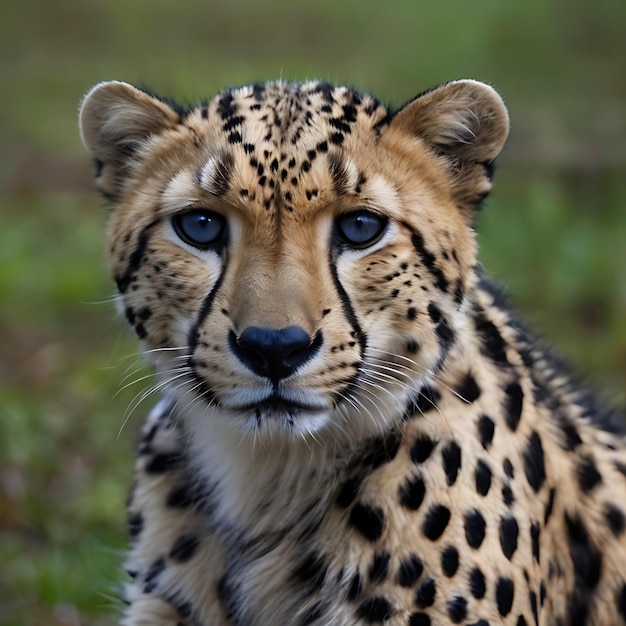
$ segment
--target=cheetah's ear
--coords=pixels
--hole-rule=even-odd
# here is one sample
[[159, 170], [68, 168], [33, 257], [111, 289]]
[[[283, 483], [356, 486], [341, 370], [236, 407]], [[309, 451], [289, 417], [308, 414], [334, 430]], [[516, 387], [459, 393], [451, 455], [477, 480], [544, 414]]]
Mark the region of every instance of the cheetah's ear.
[[113, 199], [117, 197], [122, 186], [124, 176], [132, 159], [136, 159], [138, 150], [153, 136], [175, 126], [179, 120], [179, 114], [175, 109], [163, 101], [126, 83], [117, 81], [110, 81], [97, 84], [84, 96], [79, 115], [79, 126], [83, 144], [96, 163], [96, 178], [99, 190], [107, 197]]
[[448, 161], [454, 172], [453, 191], [459, 204], [475, 207], [491, 188], [491, 177], [494, 160], [502, 149], [509, 132], [509, 121], [507, 109], [498, 93], [489, 86], [474, 80], [458, 80], [441, 85], [425, 92], [400, 110], [391, 121], [391, 126], [421, 138]]

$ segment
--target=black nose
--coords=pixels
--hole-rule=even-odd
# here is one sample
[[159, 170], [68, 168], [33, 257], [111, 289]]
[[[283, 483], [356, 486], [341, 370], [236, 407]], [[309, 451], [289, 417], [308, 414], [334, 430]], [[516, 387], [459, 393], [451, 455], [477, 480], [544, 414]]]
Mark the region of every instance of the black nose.
[[315, 355], [322, 344], [322, 334], [318, 332], [313, 340], [303, 328], [292, 326], [278, 330], [269, 328], [262, 328], [252, 326], [245, 329], [238, 338], [232, 330], [229, 336], [230, 348], [244, 365], [260, 376], [268, 378], [274, 383], [293, 374], [295, 370]]

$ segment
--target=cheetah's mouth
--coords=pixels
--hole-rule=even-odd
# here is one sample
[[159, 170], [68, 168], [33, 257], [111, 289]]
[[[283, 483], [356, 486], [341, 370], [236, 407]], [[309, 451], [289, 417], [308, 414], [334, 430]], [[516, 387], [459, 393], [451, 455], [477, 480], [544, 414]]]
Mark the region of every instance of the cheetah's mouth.
[[275, 393], [260, 401], [247, 403], [231, 407], [230, 408], [235, 411], [248, 413], [253, 412], [257, 417], [274, 415], [279, 416], [293, 416], [303, 413], [318, 413], [327, 407], [284, 397]]

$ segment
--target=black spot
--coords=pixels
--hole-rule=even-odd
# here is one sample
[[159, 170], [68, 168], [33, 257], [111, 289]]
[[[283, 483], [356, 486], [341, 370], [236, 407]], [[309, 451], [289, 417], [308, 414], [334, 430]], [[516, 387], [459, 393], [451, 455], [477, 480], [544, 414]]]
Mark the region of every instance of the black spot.
[[418, 510], [423, 501], [425, 493], [425, 484], [420, 474], [411, 478], [407, 479], [399, 488], [399, 497], [401, 505], [406, 508], [413, 511]]
[[401, 562], [398, 571], [398, 584], [403, 587], [408, 588], [413, 586], [420, 577], [423, 571], [423, 565], [421, 559], [412, 553]]
[[566, 450], [571, 452], [572, 451], [582, 444], [582, 440], [574, 424], [565, 416], [561, 416], [557, 419], [557, 423], [564, 436], [564, 441], [562, 441], [562, 447]]
[[[344, 118], [347, 122], [352, 122], [356, 121], [356, 114], [357, 112], [355, 106], [351, 104], [347, 104], [342, 107]], [[360, 99], [359, 94], [354, 94], [355, 103], [359, 105]]]
[[523, 615], [519, 615], [518, 619], [516, 623], [516, 626], [528, 626], [525, 618]]
[[407, 310], [407, 319], [411, 321], [415, 320], [417, 316], [417, 309], [414, 307], [409, 307]]
[[469, 574], [469, 579], [470, 591], [473, 597], [477, 599], [483, 598], [486, 592], [486, 584], [484, 575], [478, 567], [474, 567]]
[[473, 509], [465, 515], [464, 526], [466, 539], [471, 548], [478, 549], [483, 542], [485, 535], [486, 523], [482, 514], [477, 509]]
[[126, 319], [131, 326], [135, 324], [136, 319], [135, 314], [133, 308], [129, 306], [125, 310], [125, 315]]
[[296, 582], [304, 586], [309, 594], [317, 591], [322, 587], [328, 567], [326, 561], [320, 553], [316, 551], [311, 551], [304, 559], [293, 572], [293, 576]]
[[512, 607], [514, 596], [514, 585], [512, 580], [507, 577], [502, 576], [498, 578], [496, 586], [496, 598], [498, 610], [501, 616], [507, 616]]
[[152, 457], [145, 467], [146, 474], [161, 474], [167, 472], [180, 466], [181, 460], [181, 455], [178, 453], [161, 453]]
[[416, 340], [412, 339], [406, 342], [406, 351], [410, 354], [416, 354], [419, 352], [420, 348], [419, 344]]
[[419, 256], [422, 263], [432, 275], [435, 280], [435, 284], [438, 289], [447, 293], [449, 284], [441, 269], [436, 264], [436, 256], [425, 247], [423, 237], [419, 231], [413, 231], [412, 238], [411, 240], [414, 248]]
[[426, 436], [422, 436], [416, 440], [410, 451], [411, 460], [415, 463], [422, 463], [428, 459], [437, 443]]
[[510, 515], [501, 519], [500, 528], [500, 543], [503, 553], [508, 560], [511, 560], [513, 555], [517, 549], [519, 529], [516, 519]]
[[443, 448], [441, 454], [442, 454], [443, 466], [447, 479], [448, 485], [453, 485], [456, 481], [461, 465], [461, 449], [455, 441], [451, 441]]
[[616, 595], [616, 601], [618, 610], [621, 616], [626, 620], [626, 584], [622, 583], [621, 589], [619, 589]]
[[144, 520], [143, 516], [139, 511], [134, 513], [130, 513], [128, 517], [128, 528], [129, 534], [131, 538], [135, 538], [139, 536], [143, 529], [144, 525]]
[[144, 580], [143, 593], [148, 594], [152, 592], [156, 587], [158, 583], [158, 578], [165, 568], [165, 559], [161, 557], [154, 561], [147, 570]]
[[574, 566], [576, 591], [584, 596], [590, 597], [587, 594], [595, 588], [600, 578], [602, 565], [602, 555], [595, 545], [591, 542], [586, 529], [579, 517], [565, 514], [565, 519], [570, 548], [570, 555]]
[[139, 339], [143, 339], [147, 336], [147, 332], [144, 325], [141, 323], [137, 323], [134, 328], [137, 335]]
[[340, 118], [335, 117], [328, 120], [331, 125], [336, 129], [341, 132], [349, 134], [351, 131], [350, 125]]
[[481, 443], [484, 449], [487, 450], [491, 444], [493, 439], [495, 428], [494, 421], [490, 417], [483, 415], [479, 420], [477, 425], [478, 427], [478, 432]]
[[556, 492], [555, 488], [551, 488], [549, 494], [548, 501], [545, 508], [544, 517], [544, 526], [546, 526], [552, 514], [553, 510]]
[[458, 280], [455, 285], [453, 297], [454, 301], [459, 305], [463, 302], [464, 296], [464, 288], [461, 280]]
[[243, 138], [242, 137], [241, 133], [237, 131], [230, 133], [228, 137], [228, 142], [231, 144], [237, 144], [242, 143]]
[[346, 480], [340, 489], [336, 501], [341, 507], [346, 508], [353, 502], [357, 495], [363, 480], [363, 476], [356, 476]]
[[223, 94], [220, 98], [218, 105], [218, 112], [221, 118], [225, 120], [235, 115], [237, 111], [237, 107], [233, 102], [234, 98], [232, 92], [229, 91]]
[[234, 595], [234, 591], [230, 582], [227, 575], [223, 575], [219, 580], [217, 584], [217, 596], [224, 606], [229, 606], [232, 602], [232, 596]]
[[478, 459], [475, 471], [475, 479], [476, 491], [482, 496], [486, 496], [489, 492], [492, 480], [492, 473], [488, 465], [481, 459]]
[[355, 601], [360, 595], [362, 591], [362, 583], [360, 574], [357, 572], [353, 577], [350, 583], [347, 594], [347, 598], [351, 601]]
[[439, 307], [432, 301], [428, 306], [428, 316], [433, 324], [438, 324], [441, 320], [443, 316]]
[[380, 538], [383, 532], [384, 526], [384, 515], [382, 509], [374, 506], [366, 505], [362, 503], [357, 503], [351, 510], [349, 518], [349, 523], [367, 539], [373, 542]]
[[415, 603], [419, 608], [425, 608], [433, 605], [436, 594], [436, 587], [435, 582], [431, 577], [422, 583], [416, 592]]
[[514, 477], [514, 468], [510, 460], [511, 459], [505, 458], [503, 462], [503, 470], [505, 474], [508, 478], [513, 479]]
[[321, 141], [323, 142], [318, 143], [316, 147], [319, 152], [324, 153], [328, 152], [328, 143], [325, 141]]
[[381, 437], [374, 440], [372, 444], [372, 452], [368, 455], [364, 461], [365, 464], [371, 464], [374, 469], [385, 463], [392, 461], [395, 457], [400, 447], [401, 437], [399, 433], [394, 430], [385, 437]]
[[436, 408], [441, 396], [437, 389], [428, 385], [424, 385], [417, 395], [410, 398], [404, 416], [405, 420], [417, 415], [423, 415]]
[[337, 133], [332, 133], [329, 138], [329, 140], [332, 144], [337, 145], [342, 145], [344, 141], [344, 135], [339, 132], [335, 132]]
[[539, 625], [538, 616], [538, 606], [537, 599], [535, 591], [531, 590], [529, 593], [529, 599], [531, 607], [531, 611], [532, 611], [535, 624], [537, 626]]
[[137, 243], [129, 258], [127, 266], [122, 276], [116, 276], [116, 281], [118, 288], [121, 293], [125, 293], [128, 289], [136, 272], [144, 260], [144, 253], [149, 241], [152, 230], [159, 221], [155, 220], [142, 229], [137, 239]]
[[166, 501], [166, 506], [172, 508], [178, 508], [182, 509], [190, 507], [199, 502], [200, 498], [190, 487], [189, 485], [184, 485], [179, 487], [174, 488], [169, 494]]
[[390, 554], [386, 551], [384, 552], [376, 553], [372, 562], [369, 572], [370, 582], [373, 583], [378, 583], [382, 582], [387, 578], [388, 574], [390, 558]]
[[502, 497], [504, 502], [506, 506], [511, 507], [515, 500], [515, 498], [511, 487], [509, 484], [505, 484], [502, 489]]
[[428, 307], [428, 313], [431, 319], [436, 325], [435, 331], [437, 335], [442, 348], [446, 352], [454, 340], [454, 332], [449, 325], [448, 322], [437, 305], [431, 302]]
[[532, 489], [536, 492], [541, 488], [546, 478], [544, 460], [544, 456], [541, 438], [537, 432], [534, 430], [528, 438], [527, 446], [523, 453], [524, 463], [524, 471], [528, 482]]
[[584, 493], [590, 493], [596, 486], [602, 482], [602, 477], [597, 468], [593, 457], [586, 455], [581, 456], [581, 457], [577, 467], [577, 476], [579, 485]]
[[449, 509], [443, 505], [439, 504], [431, 507], [425, 515], [422, 525], [422, 533], [429, 539], [433, 541], [439, 539], [445, 530], [449, 522], [451, 514]]
[[431, 620], [429, 616], [425, 613], [419, 612], [411, 614], [409, 618], [409, 622], [408, 626], [431, 626]]
[[455, 390], [461, 399], [469, 403], [472, 403], [479, 398], [481, 391], [474, 378], [471, 373], [467, 373], [461, 382], [456, 388]]
[[357, 612], [358, 616], [370, 623], [381, 623], [391, 618], [393, 613], [392, 606], [386, 598], [376, 596], [366, 600], [358, 607]]
[[505, 397], [503, 402], [505, 411], [505, 419], [510, 429], [515, 432], [518, 426], [521, 416], [523, 405], [523, 401], [524, 395], [519, 383], [511, 383], [504, 389]]
[[505, 353], [506, 345], [496, 326], [490, 321], [486, 319], [483, 311], [479, 311], [474, 318], [475, 325], [477, 333], [481, 341], [481, 352], [496, 363], [500, 365], [509, 363]]
[[447, 577], [451, 577], [455, 575], [458, 569], [459, 563], [459, 556], [458, 552], [456, 548], [452, 546], [447, 546], [441, 555], [441, 561], [442, 569], [444, 573]]
[[464, 620], [467, 614], [467, 600], [462, 596], [458, 595], [454, 595], [452, 599], [447, 604], [447, 611], [451, 622], [457, 624]]
[[199, 541], [196, 536], [189, 534], [185, 534], [178, 538], [174, 544], [168, 556], [173, 560], [179, 562], [185, 562], [191, 559], [197, 548]]
[[604, 513], [607, 523], [615, 536], [619, 537], [624, 530], [625, 524], [624, 513], [616, 506], [607, 502]]
[[538, 522], [533, 522], [530, 529], [532, 553], [537, 563], [540, 563], [540, 538], [541, 528]]

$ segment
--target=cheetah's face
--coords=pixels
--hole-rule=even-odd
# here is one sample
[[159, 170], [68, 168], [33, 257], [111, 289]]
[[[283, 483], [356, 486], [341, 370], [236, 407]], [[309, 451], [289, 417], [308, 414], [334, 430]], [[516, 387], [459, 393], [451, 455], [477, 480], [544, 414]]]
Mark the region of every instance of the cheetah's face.
[[97, 163], [99, 187], [115, 204], [108, 235], [109, 258], [127, 317], [172, 386], [179, 390], [181, 403], [217, 407], [225, 422], [245, 431], [315, 436], [326, 432], [373, 433], [399, 417], [405, 398], [438, 370], [454, 340], [454, 325], [462, 322], [464, 293], [471, 285], [475, 251], [471, 222], [473, 209], [490, 188], [488, 166], [500, 150], [509, 128], [503, 103], [491, 88], [473, 81], [456, 81], [425, 93], [393, 116], [372, 97], [318, 83], [246, 87], [221, 94], [207, 105], [184, 111], [121, 82], [99, 84], [86, 97], [80, 114], [83, 139]]

